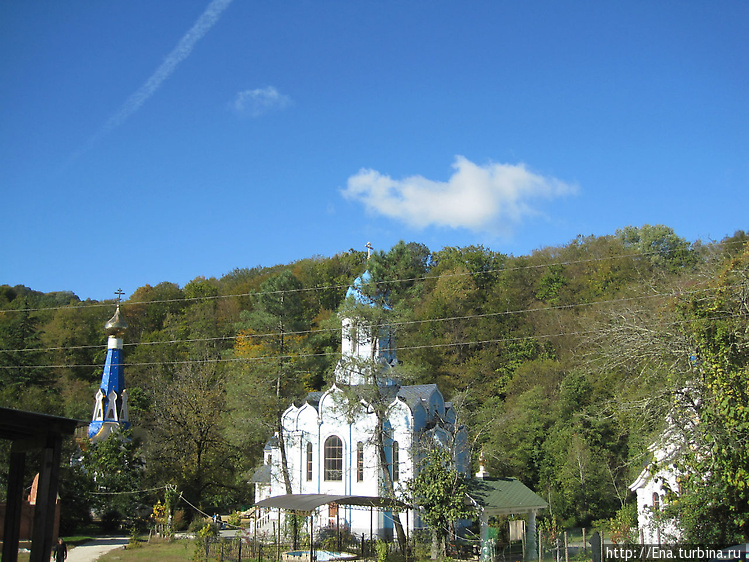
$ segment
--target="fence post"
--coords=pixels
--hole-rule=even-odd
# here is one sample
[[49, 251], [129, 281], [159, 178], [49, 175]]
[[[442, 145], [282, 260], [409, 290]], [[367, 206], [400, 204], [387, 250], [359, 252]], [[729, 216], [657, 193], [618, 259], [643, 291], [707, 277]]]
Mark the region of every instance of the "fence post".
[[543, 533], [542, 529], [539, 528], [538, 533], [538, 558], [539, 562], [543, 561], [542, 560], [543, 550]]
[[582, 538], [583, 542], [584, 552], [587, 553], [586, 531], [586, 529], [584, 526], [582, 529]]
[[564, 531], [564, 538], [565, 558], [565, 562], [569, 562], [569, 557], [568, 540], [568, 536], [567, 531]]

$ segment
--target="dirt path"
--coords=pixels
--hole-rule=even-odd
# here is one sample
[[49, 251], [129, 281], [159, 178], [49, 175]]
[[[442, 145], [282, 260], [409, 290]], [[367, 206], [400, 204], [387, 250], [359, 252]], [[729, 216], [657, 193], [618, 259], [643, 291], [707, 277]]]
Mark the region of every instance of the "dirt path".
[[128, 537], [121, 537], [113, 536], [111, 537], [101, 537], [73, 548], [69, 548], [66, 562], [92, 562], [97, 561], [98, 557], [114, 549], [121, 548], [128, 543]]

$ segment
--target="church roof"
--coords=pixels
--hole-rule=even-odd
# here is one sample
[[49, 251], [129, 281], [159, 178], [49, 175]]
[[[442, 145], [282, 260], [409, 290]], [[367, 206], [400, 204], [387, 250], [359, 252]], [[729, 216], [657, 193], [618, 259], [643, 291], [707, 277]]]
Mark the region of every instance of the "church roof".
[[439, 388], [433, 383], [430, 384], [402, 386], [398, 391], [397, 396], [403, 399], [411, 407], [412, 407], [422, 401], [428, 401], [433, 392]]
[[358, 303], [370, 306], [374, 306], [372, 299], [364, 295], [361, 290], [362, 286], [368, 283], [371, 279], [371, 274], [366, 270], [362, 275], [356, 278], [353, 283], [348, 289], [346, 294], [346, 298], [353, 298]]
[[317, 409], [321, 398], [325, 392], [319, 391], [315, 391], [313, 392], [309, 392], [305, 398], [304, 401]]
[[[360, 304], [372, 307], [376, 306], [377, 303], [370, 297], [366, 295], [362, 292], [362, 287], [371, 281], [371, 274], [367, 269], [361, 276], [357, 277], [347, 291], [346, 298], [353, 298], [357, 304]], [[392, 308], [385, 303], [382, 307], [386, 310], [390, 310]]]
[[112, 318], [109, 319], [105, 325], [106, 334], [111, 336], [122, 337], [123, 333], [127, 330], [128, 326], [127, 322], [125, 321], [120, 312], [119, 303]]
[[264, 447], [264, 450], [271, 450], [271, 449], [279, 446], [279, 440], [277, 435], [274, 435], [269, 438]]
[[271, 465], [264, 464], [259, 468], [256, 471], [253, 475], [250, 481], [252, 483], [266, 484], [270, 484], [272, 474], [271, 469]]

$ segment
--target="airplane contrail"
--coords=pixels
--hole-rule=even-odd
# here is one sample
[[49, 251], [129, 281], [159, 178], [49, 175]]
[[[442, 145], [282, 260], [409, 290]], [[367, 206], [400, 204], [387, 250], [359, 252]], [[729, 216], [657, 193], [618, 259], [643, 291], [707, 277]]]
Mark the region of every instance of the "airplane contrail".
[[144, 84], [128, 98], [120, 109], [108, 119], [100, 131], [89, 140], [85, 147], [76, 154], [76, 157], [88, 151], [104, 136], [122, 124], [130, 117], [157, 91], [164, 81], [170, 77], [178, 65], [188, 57], [197, 43], [212, 27], [218, 20], [224, 10], [231, 4], [232, 0], [213, 0], [193, 26], [180, 40], [176, 46]]

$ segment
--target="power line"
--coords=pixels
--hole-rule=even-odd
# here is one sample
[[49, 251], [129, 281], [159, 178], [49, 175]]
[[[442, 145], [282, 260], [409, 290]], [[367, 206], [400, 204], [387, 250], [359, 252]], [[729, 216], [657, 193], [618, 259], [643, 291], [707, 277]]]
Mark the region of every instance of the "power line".
[[[176, 360], [172, 361], [167, 360], [147, 362], [119, 363], [120, 366], [127, 367], [161, 366], [166, 365], [174, 366], [195, 364], [250, 363], [268, 360], [275, 360], [298, 359], [320, 357], [334, 357], [342, 354], [338, 352], [320, 352], [318, 353], [307, 353], [250, 357], [242, 357]], [[560, 337], [581, 336], [597, 333], [598, 329], [579, 331], [560, 332], [553, 334], [538, 334], [523, 336], [476, 340], [394, 347], [392, 351], [411, 351], [415, 350], [471, 346], [556, 338]], [[61, 364], [57, 365], [0, 366], [0, 369], [35, 368], [80, 368], [87, 367], [100, 368], [101, 364]], [[727, 314], [715, 318], [720, 319], [741, 317], [741, 314]], [[689, 322], [688, 320], [669, 323], [670, 326], [675, 326]]]
[[[404, 283], [433, 280], [444, 278], [488, 275], [533, 269], [541, 269], [553, 266], [564, 266], [612, 260], [639, 258], [660, 255], [658, 251], [650, 252], [636, 252], [613, 256], [607, 256], [577, 260], [557, 261], [541, 264], [506, 267], [474, 272], [447, 273], [434, 276], [427, 274], [423, 276], [390, 280], [382, 283]], [[128, 306], [176, 303], [188, 303], [198, 301], [214, 300], [231, 298], [254, 297], [277, 294], [349, 289], [350, 284], [342, 284], [273, 291], [254, 291], [243, 293], [194, 297], [189, 297], [122, 303]], [[82, 302], [70, 305], [34, 308], [4, 309], [0, 310], [0, 314], [16, 312], [37, 312], [61, 310], [65, 309], [76, 310], [90, 308], [110, 307], [115, 303], [89, 303]], [[736, 241], [727, 244], [745, 244], [744, 242]], [[504, 258], [512, 259], [514, 257], [500, 254]]]
[[95, 492], [91, 492], [91, 494], [98, 495], [120, 495], [137, 494], [141, 494], [170, 488], [170, 485], [163, 486], [152, 488], [139, 490], [135, 490], [112, 492], [107, 492], [103, 491]]
[[[616, 304], [675, 296], [672, 292], [633, 297], [625, 297], [585, 303], [576, 303], [552, 306], [531, 308], [509, 311], [415, 320], [397, 321], [388, 324], [389, 326], [396, 327], [420, 324], [505, 316], [517, 315], [558, 310], [572, 310], [578, 308]], [[185, 343], [200, 343], [222, 341], [275, 337], [282, 336], [308, 335], [318, 333], [337, 333], [341, 328], [335, 328], [319, 328], [306, 330], [258, 334], [239, 333], [235, 335], [206, 338], [178, 339], [158, 341], [123, 343], [124, 347], [180, 344]], [[63, 346], [44, 348], [0, 349], [0, 353], [48, 352], [67, 350], [102, 349], [104, 345], [84, 345], [82, 346]], [[678, 296], [682, 296], [714, 291], [718, 289], [710, 287], [679, 292]], [[735, 288], [738, 286], [730, 286], [726, 288]]]

